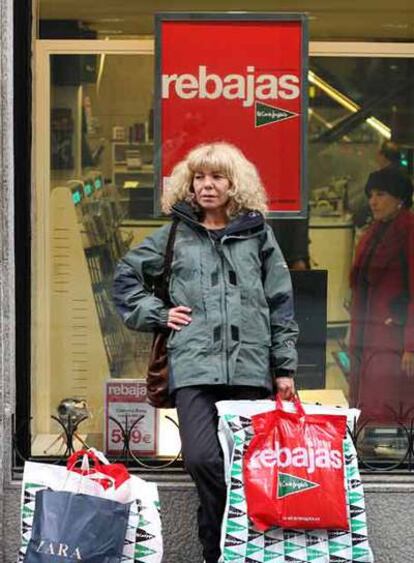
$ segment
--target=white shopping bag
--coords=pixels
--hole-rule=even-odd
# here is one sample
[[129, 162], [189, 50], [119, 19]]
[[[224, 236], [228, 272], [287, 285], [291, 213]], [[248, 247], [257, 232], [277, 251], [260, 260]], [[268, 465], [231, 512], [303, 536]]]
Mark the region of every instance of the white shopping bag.
[[[26, 462], [24, 468], [21, 501], [21, 542], [18, 561], [22, 563], [31, 535], [36, 491], [48, 488], [57, 491], [65, 491], [90, 495], [123, 503], [131, 503], [130, 514], [123, 552], [123, 563], [160, 563], [162, 559], [163, 549], [159, 508], [158, 490], [155, 483], [151, 483], [132, 475], [118, 487], [109, 486], [105, 489], [99, 481], [101, 477], [108, 479], [108, 475], [100, 475], [98, 471], [91, 475], [83, 475], [69, 470], [65, 467], [49, 464], [34, 462]], [[103, 463], [109, 463], [101, 453], [96, 451]]]
[[[216, 404], [219, 414], [219, 437], [223, 450], [226, 465], [227, 499], [222, 527], [220, 563], [243, 563], [248, 560], [282, 563], [289, 561], [293, 563], [317, 561], [322, 563], [332, 563], [337, 560], [346, 563], [373, 563], [373, 555], [369, 544], [363, 488], [359, 473], [355, 448], [349, 433], [344, 440], [344, 449], [347, 489], [347, 500], [351, 521], [351, 531], [335, 530], [309, 530], [287, 529], [275, 527], [265, 532], [259, 532], [248, 518], [246, 497], [244, 491], [243, 456], [254, 433], [251, 421], [251, 415], [275, 409], [275, 401], [249, 401], [223, 401]], [[310, 413], [347, 415], [348, 427], [352, 428], [359, 415], [359, 410], [304, 404], [305, 412]], [[290, 403], [284, 403], [286, 410], [294, 407]]]

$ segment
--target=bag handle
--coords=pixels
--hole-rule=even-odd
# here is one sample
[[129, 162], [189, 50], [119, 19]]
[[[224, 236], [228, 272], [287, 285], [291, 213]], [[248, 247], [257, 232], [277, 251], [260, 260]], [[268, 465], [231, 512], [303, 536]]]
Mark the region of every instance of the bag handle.
[[169, 290], [169, 283], [170, 279], [174, 248], [175, 239], [179, 220], [175, 218], [172, 223], [168, 238], [165, 255], [163, 273], [156, 280], [154, 291], [155, 295], [165, 303], [170, 303]]
[[[129, 474], [126, 468], [120, 464], [110, 464], [104, 455], [96, 449], [92, 448], [88, 450], [82, 450], [74, 452], [67, 460], [67, 464], [68, 476], [71, 473], [76, 473], [88, 478], [98, 483], [105, 489], [112, 487], [116, 488], [129, 478]], [[111, 472], [106, 471], [108, 466], [112, 468]], [[81, 460], [81, 467], [76, 466]], [[93, 465], [89, 464], [92, 460]]]
[[[307, 416], [306, 415], [306, 414], [300, 399], [298, 395], [296, 394], [292, 397], [292, 401], [296, 409], [296, 413], [301, 417]], [[276, 409], [284, 410], [283, 403], [280, 397], [279, 393], [276, 393], [275, 402], [276, 400]]]
[[[84, 449], [75, 452], [68, 458], [66, 463], [67, 473], [62, 490], [66, 490], [67, 485], [71, 477], [75, 475], [75, 474], [84, 476], [96, 481], [105, 489], [113, 485], [114, 478], [102, 474], [102, 478], [99, 470], [99, 466], [103, 466], [93, 451]], [[83, 481], [81, 479], [78, 483], [77, 493], [81, 493], [84, 488], [82, 485]], [[81, 461], [81, 467], [77, 469], [76, 465]], [[93, 467], [90, 466], [90, 460], [94, 463]]]
[[[66, 466], [69, 471], [72, 471], [78, 463], [80, 461], [82, 461], [82, 465], [81, 469], [86, 470], [94, 469], [98, 469], [102, 465], [101, 461], [95, 453], [94, 451], [90, 450], [80, 450], [73, 453], [67, 460]], [[88, 462], [88, 467], [85, 467], [84, 464], [86, 460], [94, 462], [92, 468]]]

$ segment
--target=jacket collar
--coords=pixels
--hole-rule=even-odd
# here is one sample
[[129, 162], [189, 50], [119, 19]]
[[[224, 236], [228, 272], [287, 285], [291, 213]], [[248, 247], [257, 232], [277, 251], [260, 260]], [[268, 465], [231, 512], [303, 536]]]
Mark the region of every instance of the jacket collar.
[[[223, 237], [240, 235], [247, 236], [262, 232], [265, 226], [265, 220], [263, 215], [259, 211], [247, 210], [229, 222], [223, 233]], [[180, 219], [194, 229], [205, 231], [205, 227], [200, 222], [201, 216], [186, 202], [179, 202], [172, 207], [172, 217]]]

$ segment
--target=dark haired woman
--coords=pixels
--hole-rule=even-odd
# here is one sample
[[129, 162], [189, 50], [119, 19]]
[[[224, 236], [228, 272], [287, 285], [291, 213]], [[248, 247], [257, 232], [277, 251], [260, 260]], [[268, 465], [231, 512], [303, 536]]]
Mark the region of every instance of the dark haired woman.
[[385, 423], [409, 422], [414, 416], [414, 216], [411, 211], [413, 188], [409, 178], [396, 169], [386, 168], [371, 174], [366, 190], [374, 221], [359, 243], [351, 275], [352, 298], [350, 351], [351, 355], [351, 405], [362, 409], [362, 420]]

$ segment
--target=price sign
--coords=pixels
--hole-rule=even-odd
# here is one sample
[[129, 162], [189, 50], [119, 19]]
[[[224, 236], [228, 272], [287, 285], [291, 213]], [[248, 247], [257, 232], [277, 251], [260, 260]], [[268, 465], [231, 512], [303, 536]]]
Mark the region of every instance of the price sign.
[[141, 380], [123, 380], [111, 380], [106, 382], [105, 403], [105, 452], [110, 455], [116, 455], [123, 451], [124, 443], [123, 430], [128, 432], [133, 427], [130, 437], [129, 446], [132, 453], [137, 456], [154, 455], [157, 450], [157, 411], [146, 402], [146, 382]]

